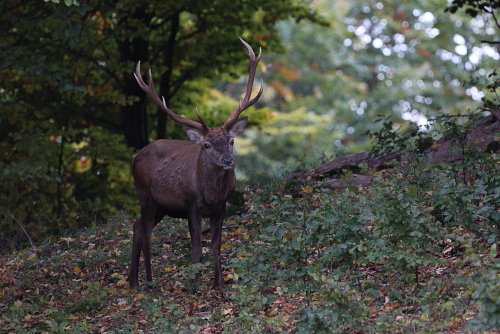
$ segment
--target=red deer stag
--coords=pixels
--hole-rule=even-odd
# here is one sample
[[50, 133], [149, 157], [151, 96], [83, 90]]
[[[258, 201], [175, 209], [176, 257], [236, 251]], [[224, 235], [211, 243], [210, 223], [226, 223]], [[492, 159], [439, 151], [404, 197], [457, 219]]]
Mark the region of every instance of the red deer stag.
[[256, 57], [251, 46], [239, 38], [248, 51], [250, 63], [246, 93], [238, 108], [229, 116], [222, 126], [209, 128], [197, 111], [199, 123], [173, 113], [155, 92], [150, 70], [147, 86], [140, 75], [140, 61], [137, 65], [135, 75], [137, 81], [140, 86], [168, 116], [179, 123], [193, 128], [183, 128], [190, 141], [160, 139], [151, 143], [138, 152], [133, 159], [132, 166], [136, 189], [138, 194], [142, 215], [134, 222], [132, 252], [128, 278], [131, 287], [138, 285], [138, 272], [141, 249], [143, 253], [147, 282], [152, 282], [151, 255], [151, 240], [152, 230], [166, 215], [176, 218], [187, 218], [191, 240], [191, 254], [193, 263], [198, 263], [202, 254], [201, 239], [202, 218], [206, 217], [210, 218], [211, 243], [215, 269], [214, 286], [223, 288], [220, 253], [221, 241], [221, 232], [226, 209], [226, 200], [236, 187], [234, 167], [234, 159], [232, 154], [234, 138], [242, 134], [246, 126], [248, 117], [238, 118], [241, 112], [255, 103], [261, 96], [263, 89], [262, 85], [257, 95], [250, 99], [257, 65], [261, 57], [261, 53]]

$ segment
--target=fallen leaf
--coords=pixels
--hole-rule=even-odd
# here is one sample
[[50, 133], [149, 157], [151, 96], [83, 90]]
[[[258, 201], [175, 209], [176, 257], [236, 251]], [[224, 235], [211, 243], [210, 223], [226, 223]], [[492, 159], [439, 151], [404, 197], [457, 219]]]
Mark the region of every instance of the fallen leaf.
[[116, 284], [116, 287], [124, 287], [128, 285], [129, 284], [128, 281], [127, 282], [124, 278], [123, 280], [119, 280]]

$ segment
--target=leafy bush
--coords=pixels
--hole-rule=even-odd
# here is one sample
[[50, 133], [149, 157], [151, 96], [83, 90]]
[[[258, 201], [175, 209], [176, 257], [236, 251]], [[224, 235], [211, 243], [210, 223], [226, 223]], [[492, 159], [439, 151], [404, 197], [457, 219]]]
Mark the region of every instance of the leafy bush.
[[475, 275], [475, 283], [472, 289], [472, 299], [479, 307], [479, 311], [476, 317], [467, 323], [469, 328], [475, 330], [496, 329], [500, 328], [500, 300], [498, 297], [498, 292], [500, 288], [500, 279], [498, 274], [500, 270], [500, 262], [496, 261], [490, 266], [483, 269]]
[[[0, 235], [0, 251], [28, 245], [28, 239], [22, 229], [35, 242], [39, 242], [50, 236], [59, 236], [86, 226], [105, 221], [112, 215], [116, 215], [122, 211], [135, 212], [137, 206], [129, 167], [133, 151], [121, 144], [121, 136], [111, 135], [97, 126], [85, 131], [86, 135], [82, 138], [79, 131], [69, 131], [59, 136], [57, 129], [52, 129], [54, 135], [49, 136], [42, 134], [29, 134], [29, 128], [21, 132], [9, 134], [11, 146], [2, 147], [2, 157], [0, 161], [0, 225], [2, 231]], [[52, 124], [47, 122], [48, 128]], [[35, 129], [40, 125], [33, 125]]]

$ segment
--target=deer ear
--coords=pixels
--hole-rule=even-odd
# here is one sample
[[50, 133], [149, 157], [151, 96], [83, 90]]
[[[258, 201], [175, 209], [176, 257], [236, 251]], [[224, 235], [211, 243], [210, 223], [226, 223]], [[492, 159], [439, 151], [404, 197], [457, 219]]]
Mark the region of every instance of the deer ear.
[[183, 127], [184, 132], [185, 132], [188, 137], [190, 141], [196, 144], [200, 144], [203, 140], [203, 135], [199, 132], [193, 129], [185, 127]]
[[231, 137], [236, 137], [242, 134], [244, 131], [246, 127], [248, 121], [248, 117], [246, 116], [245, 116], [232, 125], [229, 131]]

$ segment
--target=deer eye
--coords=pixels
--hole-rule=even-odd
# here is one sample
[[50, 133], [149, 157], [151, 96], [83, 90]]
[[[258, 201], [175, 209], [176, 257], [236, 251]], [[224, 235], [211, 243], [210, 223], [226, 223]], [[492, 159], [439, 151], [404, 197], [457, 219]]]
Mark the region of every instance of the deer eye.
[[208, 143], [204, 143], [205, 150], [206, 149], [208, 149], [212, 146]]
[[234, 144], [234, 140], [231, 140], [230, 143], [230, 145], [233, 145]]

